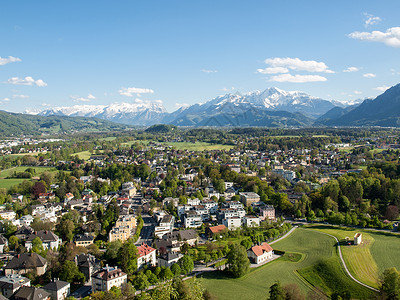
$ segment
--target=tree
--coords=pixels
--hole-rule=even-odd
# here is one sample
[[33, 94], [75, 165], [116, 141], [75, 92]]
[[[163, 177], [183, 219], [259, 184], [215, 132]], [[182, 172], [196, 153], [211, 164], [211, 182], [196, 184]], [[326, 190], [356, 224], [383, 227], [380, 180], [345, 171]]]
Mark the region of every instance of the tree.
[[45, 256], [46, 252], [43, 246], [41, 239], [39, 237], [35, 237], [32, 241], [32, 252], [34, 252], [41, 255], [41, 256]]
[[241, 245], [237, 244], [231, 244], [229, 247], [230, 251], [227, 255], [228, 263], [228, 272], [229, 272], [235, 277], [240, 277], [246, 274], [248, 271], [250, 263], [248, 258], [247, 255], [246, 249]]
[[179, 265], [183, 274], [185, 274], [189, 273], [193, 270], [194, 266], [194, 264], [192, 258], [188, 255], [184, 255], [178, 262]]
[[400, 274], [395, 267], [387, 269], [383, 272], [381, 283], [380, 286], [380, 290], [383, 295], [385, 299], [400, 299]]
[[172, 265], [171, 268], [172, 273], [176, 276], [179, 276], [182, 272], [181, 268], [180, 268], [179, 264], [176, 263]]
[[134, 278], [133, 283], [136, 289], [140, 290], [144, 290], [148, 288], [150, 285], [150, 284], [146, 275], [142, 272], [141, 272]]
[[9, 245], [10, 249], [15, 250], [18, 248], [19, 244], [19, 239], [14, 235], [9, 238]]
[[119, 262], [123, 271], [129, 275], [131, 276], [137, 269], [137, 261], [138, 251], [132, 239], [131, 238], [127, 240], [126, 240], [122, 246], [118, 251]]
[[74, 235], [73, 232], [75, 228], [74, 222], [72, 220], [63, 218], [57, 226], [57, 230], [60, 234], [63, 240], [71, 241]]
[[85, 280], [85, 278], [84, 274], [80, 272], [78, 268], [74, 262], [67, 260], [61, 265], [61, 270], [59, 275], [60, 279], [71, 283], [78, 283], [83, 284]]
[[270, 287], [270, 291], [269, 292], [270, 296], [269, 299], [272, 300], [286, 300], [286, 293], [279, 281], [277, 281]]
[[117, 262], [118, 258], [118, 254], [119, 250], [122, 246], [122, 244], [120, 240], [118, 240], [108, 243], [106, 252], [105, 253], [105, 258], [110, 261], [115, 262]]

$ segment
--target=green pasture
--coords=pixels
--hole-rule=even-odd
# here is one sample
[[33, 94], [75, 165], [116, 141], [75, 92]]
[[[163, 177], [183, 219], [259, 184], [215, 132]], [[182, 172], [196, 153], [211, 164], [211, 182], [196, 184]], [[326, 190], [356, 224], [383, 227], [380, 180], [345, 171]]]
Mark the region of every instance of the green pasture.
[[317, 288], [323, 290], [325, 294], [330, 295], [335, 291], [350, 290], [356, 296], [368, 297], [371, 296], [371, 291], [357, 284], [349, 279], [342, 269], [337, 252], [335, 241], [333, 238], [312, 230], [307, 230], [299, 228], [294, 231], [290, 236], [272, 245], [274, 249], [286, 251], [285, 256], [253, 270], [242, 278], [235, 279], [228, 277], [222, 272], [213, 272], [204, 274], [201, 280], [205, 287], [218, 299], [266, 299], [269, 291], [269, 287], [278, 280], [284, 285], [292, 283], [296, 283], [305, 294], [311, 292]]
[[175, 149], [180, 150], [198, 151], [213, 150], [229, 150], [235, 147], [231, 145], [213, 144], [205, 142], [197, 142], [193, 143], [189, 142], [167, 142], [161, 144], [173, 146]]
[[33, 168], [35, 171], [34, 177], [35, 176], [39, 176], [43, 173], [47, 171], [48, 172], [53, 172], [57, 171], [55, 168], [51, 167], [35, 167], [23, 166], [19, 166], [21, 167], [16, 167], [0, 171], [0, 178], [4, 178], [10, 176], [15, 172], [20, 173], [18, 172], [23, 172], [27, 169], [29, 168]]

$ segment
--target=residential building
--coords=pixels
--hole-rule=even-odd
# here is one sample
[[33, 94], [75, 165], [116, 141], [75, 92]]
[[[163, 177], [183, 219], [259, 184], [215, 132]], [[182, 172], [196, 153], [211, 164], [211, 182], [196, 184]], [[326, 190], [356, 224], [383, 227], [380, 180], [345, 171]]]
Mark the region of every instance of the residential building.
[[251, 227], [256, 227], [260, 226], [260, 218], [255, 216], [244, 216], [242, 220], [244, 226]]
[[265, 242], [260, 245], [253, 246], [252, 248], [247, 251], [248, 256], [251, 261], [257, 264], [263, 263], [264, 262], [272, 258], [273, 253], [273, 249], [272, 248], [268, 243]]
[[17, 291], [23, 286], [30, 286], [30, 279], [27, 278], [17, 274], [10, 274], [0, 278], [0, 290], [1, 294], [7, 298], [9, 298]]
[[194, 211], [189, 211], [184, 214], [184, 224], [185, 228], [196, 228], [201, 227], [202, 223], [203, 225], [202, 219], [203, 218]]
[[222, 225], [213, 226], [211, 227], [207, 227], [205, 230], [205, 234], [210, 238], [214, 236], [215, 235], [220, 234], [226, 231], [227, 229], [227, 227], [226, 226], [222, 224]]
[[63, 281], [59, 280], [53, 280], [53, 281], [49, 283], [43, 287], [44, 290], [51, 294], [51, 296], [52, 300], [61, 300], [65, 299], [69, 296], [70, 292], [70, 283], [68, 282]]
[[239, 217], [232, 217], [228, 218], [225, 218], [223, 221], [223, 225], [225, 225], [229, 230], [233, 230], [237, 228], [240, 228], [242, 224], [241, 218]]
[[120, 269], [116, 267], [111, 267], [107, 266], [101, 269], [96, 272], [91, 276], [92, 282], [92, 292], [101, 291], [108, 291], [114, 286], [118, 287], [118, 288], [127, 283], [127, 274]]
[[265, 205], [267, 206], [260, 207], [260, 218], [262, 221], [267, 220], [275, 220], [275, 209], [273, 205]]
[[74, 238], [74, 242], [76, 246], [81, 246], [86, 247], [92, 244], [93, 244], [94, 239], [95, 238], [87, 233], [83, 234], [85, 235], [76, 235]]
[[13, 299], [16, 300], [50, 300], [51, 296], [48, 292], [41, 288], [34, 287], [28, 286], [23, 286], [14, 294]]
[[25, 246], [29, 252], [32, 247], [32, 241], [37, 237], [41, 240], [44, 248], [47, 249], [58, 249], [59, 246], [61, 246], [62, 242], [61, 238], [60, 238], [55, 234], [51, 231], [45, 230], [40, 230], [42, 231], [33, 232], [27, 239], [25, 243]]
[[81, 254], [76, 256], [75, 256], [74, 260], [76, 265], [77, 265], [80, 272], [81, 272], [85, 275], [86, 281], [89, 281], [93, 273], [100, 269], [100, 262], [97, 258], [90, 254]]
[[25, 274], [29, 272], [33, 272], [40, 276], [44, 274], [47, 268], [47, 261], [43, 257], [36, 253], [23, 253], [16, 256], [14, 256], [8, 263], [4, 268], [5, 275], [14, 274]]
[[251, 192], [240, 192], [239, 194], [241, 198], [242, 203], [246, 206], [248, 207], [249, 206], [253, 203], [258, 202], [260, 201], [260, 197], [257, 193]]
[[144, 265], [155, 266], [157, 262], [156, 257], [156, 249], [153, 248], [143, 243], [141, 246], [137, 247], [138, 251], [137, 265], [138, 269], [141, 269]]
[[167, 254], [158, 257], [158, 266], [161, 267], [171, 267], [171, 266], [179, 261], [179, 259], [183, 257], [183, 255], [179, 253], [165, 253]]
[[158, 226], [155, 227], [155, 229], [154, 233], [156, 237], [161, 238], [164, 234], [172, 232], [174, 228], [175, 218], [174, 216], [170, 215], [164, 215], [159, 222]]
[[2, 219], [11, 221], [15, 219], [16, 215], [16, 213], [14, 211], [10, 210], [5, 210], [0, 212], [0, 216]]
[[7, 248], [8, 246], [8, 241], [4, 236], [0, 234], [0, 253], [4, 253], [4, 248]]

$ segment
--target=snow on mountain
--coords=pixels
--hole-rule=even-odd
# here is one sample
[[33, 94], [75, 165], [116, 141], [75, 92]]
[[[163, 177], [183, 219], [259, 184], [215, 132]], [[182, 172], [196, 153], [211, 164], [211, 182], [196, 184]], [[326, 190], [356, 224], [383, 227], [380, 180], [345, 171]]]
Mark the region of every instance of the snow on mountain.
[[113, 103], [109, 105], [76, 105], [68, 107], [58, 107], [46, 110], [41, 112], [40, 115], [46, 116], [51, 115], [74, 116], [96, 117], [102, 119], [132, 125], [150, 125], [161, 121], [164, 116], [167, 112], [164, 106], [159, 103], [143, 102], [141, 103]]

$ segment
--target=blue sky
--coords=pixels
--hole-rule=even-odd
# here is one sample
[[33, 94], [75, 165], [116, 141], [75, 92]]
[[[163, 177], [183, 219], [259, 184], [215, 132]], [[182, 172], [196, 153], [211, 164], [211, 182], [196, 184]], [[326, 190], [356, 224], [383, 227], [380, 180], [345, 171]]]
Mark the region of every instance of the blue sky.
[[285, 90], [300, 90], [321, 98], [341, 101], [376, 96], [386, 88], [400, 82], [400, 0], [376, 1], [227, 1], [223, 0], [205, 1], [150, 1], [27, 1], [2, 1], [0, 16], [0, 110], [22, 112], [26, 109], [42, 110], [51, 107], [85, 104], [109, 104], [115, 102], [161, 101], [170, 113], [180, 105], [204, 102], [227, 92], [247, 92], [275, 86]]

